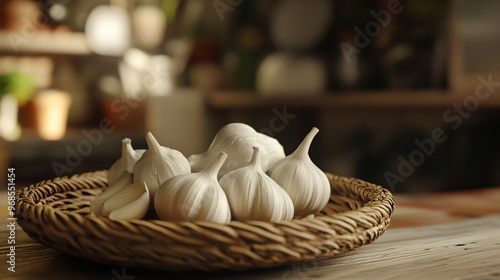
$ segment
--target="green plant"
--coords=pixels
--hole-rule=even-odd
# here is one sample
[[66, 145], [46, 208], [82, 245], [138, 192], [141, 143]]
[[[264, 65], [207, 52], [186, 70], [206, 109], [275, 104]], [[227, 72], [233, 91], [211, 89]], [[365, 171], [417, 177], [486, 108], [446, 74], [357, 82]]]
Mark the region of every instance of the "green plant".
[[35, 85], [34, 78], [30, 75], [18, 72], [13, 72], [9, 73], [0, 75], [0, 96], [8, 94], [12, 94], [18, 101], [20, 105], [28, 101], [35, 92]]

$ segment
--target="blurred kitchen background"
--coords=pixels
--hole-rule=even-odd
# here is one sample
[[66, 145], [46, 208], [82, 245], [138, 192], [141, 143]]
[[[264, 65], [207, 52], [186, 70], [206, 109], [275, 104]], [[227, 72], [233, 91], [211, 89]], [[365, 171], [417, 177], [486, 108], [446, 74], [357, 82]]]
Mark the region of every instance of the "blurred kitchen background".
[[[15, 167], [18, 187], [58, 176], [108, 168], [119, 156], [122, 137], [130, 137], [135, 148], [145, 148], [144, 134], [151, 130], [161, 144], [182, 151], [186, 156], [206, 150], [217, 130], [228, 122], [244, 122], [278, 139], [289, 154], [314, 125], [321, 130], [313, 143], [311, 156], [321, 169], [341, 175], [357, 177], [402, 192], [417, 192], [486, 187], [500, 184], [500, 95], [500, 64], [499, 1], [491, 0], [414, 0], [344, 1], [322, 0], [305, 1], [299, 0], [110, 0], [9, 0], [0, 2], [0, 170]], [[5, 172], [0, 171], [0, 179], [6, 183]]]

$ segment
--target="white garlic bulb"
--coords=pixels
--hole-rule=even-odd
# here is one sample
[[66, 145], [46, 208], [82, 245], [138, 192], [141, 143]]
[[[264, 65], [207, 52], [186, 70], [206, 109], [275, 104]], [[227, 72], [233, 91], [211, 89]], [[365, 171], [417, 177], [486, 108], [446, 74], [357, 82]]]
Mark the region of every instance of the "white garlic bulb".
[[145, 151], [144, 149], [134, 150], [131, 144], [131, 139], [125, 137], [122, 141], [121, 157], [116, 161], [113, 164], [110, 168], [108, 172], [108, 185], [113, 185], [122, 175], [123, 171], [128, 171], [126, 172], [133, 173], [133, 168], [135, 164], [140, 158]]
[[[252, 156], [252, 151], [251, 147], [256, 146], [261, 147], [259, 148], [264, 149], [264, 147], [260, 145], [256, 137], [244, 137], [236, 140], [230, 145], [220, 150], [229, 155], [221, 168], [218, 174], [218, 179], [222, 178], [226, 174], [231, 171], [242, 167], [246, 165], [250, 160]], [[267, 156], [263, 156], [261, 162], [263, 168], [268, 169], [269, 163]]]
[[222, 151], [212, 164], [198, 173], [192, 173], [175, 176], [169, 179], [162, 184], [158, 190], [154, 201], [155, 209], [160, 219], [164, 220], [185, 221], [205, 221], [223, 224], [229, 223], [231, 219], [231, 214], [229, 204], [225, 194], [217, 180], [217, 174], [227, 157]]
[[259, 143], [265, 148], [264, 150], [267, 156], [268, 160], [268, 164], [267, 168], [263, 169], [265, 173], [266, 172], [278, 161], [281, 159], [285, 158], [285, 154], [283, 146], [280, 144], [278, 140], [265, 134], [261, 133], [257, 133], [257, 136], [259, 140]]
[[270, 177], [278, 183], [289, 195], [294, 205], [295, 216], [302, 217], [319, 212], [325, 207], [329, 200], [331, 191], [329, 182], [325, 173], [318, 168], [311, 160], [308, 153], [312, 140], [319, 131], [315, 126], [308, 134], [296, 150], [291, 154], [285, 158], [276, 162], [269, 172]]
[[101, 213], [102, 211], [102, 206], [107, 199], [114, 194], [124, 189], [129, 185], [132, 184], [132, 174], [126, 171], [122, 171], [121, 175], [113, 184], [108, 184], [108, 188], [103, 192], [90, 201], [90, 216], [98, 217], [103, 215]]
[[252, 158], [249, 164], [241, 168], [232, 171], [223, 176], [219, 182], [227, 196], [233, 218], [240, 221], [253, 220], [276, 222], [286, 220], [292, 220], [294, 212], [294, 206], [289, 196], [283, 188], [282, 188], [262, 170], [260, 159], [259, 147], [253, 147], [253, 153]]
[[102, 206], [101, 216], [110, 218], [111, 219], [140, 219], [144, 217], [150, 205], [150, 197], [148, 189], [144, 181], [139, 183], [135, 183], [127, 186], [121, 190], [115, 193], [105, 200]]
[[230, 123], [220, 129], [206, 152], [201, 154], [192, 155], [188, 158], [193, 172], [199, 171], [211, 164], [218, 155], [220, 151], [226, 152], [229, 156], [219, 172], [219, 178], [230, 171], [244, 166], [249, 162], [252, 156], [252, 147], [255, 146], [261, 148], [261, 161], [263, 170], [267, 171], [271, 165], [275, 163], [276, 161], [285, 157], [283, 146], [275, 139], [264, 134], [256, 132], [251, 126], [241, 123]]
[[168, 179], [174, 176], [182, 174], [190, 173], [191, 169], [188, 160], [184, 157], [182, 153], [176, 150], [161, 146], [154, 137], [151, 132], [148, 132], [146, 138], [148, 149], [139, 160], [138, 160], [133, 169], [133, 183], [145, 182], [149, 190], [151, 206], [153, 206], [154, 197], [159, 186]]

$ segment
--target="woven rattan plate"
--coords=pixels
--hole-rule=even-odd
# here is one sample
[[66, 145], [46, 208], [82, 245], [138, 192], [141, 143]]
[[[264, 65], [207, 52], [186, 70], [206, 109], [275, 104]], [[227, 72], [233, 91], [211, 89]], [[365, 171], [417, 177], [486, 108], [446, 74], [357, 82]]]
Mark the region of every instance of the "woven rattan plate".
[[383, 234], [389, 224], [394, 207], [393, 196], [386, 189], [361, 180], [327, 174], [332, 188], [330, 201], [322, 212], [312, 217], [277, 223], [261, 222], [244, 222], [232, 221], [227, 225], [222, 225], [204, 222], [166, 222], [155, 219], [154, 214], [142, 220], [117, 220], [89, 217], [89, 201], [107, 188], [106, 181], [107, 171], [96, 171], [42, 182], [17, 191], [17, 221], [27, 234], [38, 242], [68, 254], [93, 261], [117, 265], [173, 270], [192, 270], [249, 269], [279, 266], [309, 260], [328, 258], [357, 248], [373, 241]]

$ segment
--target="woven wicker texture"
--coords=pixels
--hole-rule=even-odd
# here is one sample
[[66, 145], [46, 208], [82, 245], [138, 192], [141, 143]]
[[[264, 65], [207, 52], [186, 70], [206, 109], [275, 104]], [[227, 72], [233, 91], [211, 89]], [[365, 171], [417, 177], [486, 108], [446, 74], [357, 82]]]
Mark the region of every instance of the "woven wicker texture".
[[372, 242], [382, 234], [389, 224], [391, 215], [394, 209], [394, 201], [390, 192], [378, 186], [356, 179], [336, 176], [327, 173], [332, 189], [330, 201], [323, 211], [313, 217], [275, 223], [253, 221], [247, 222], [231, 221], [227, 226], [205, 222], [168, 222], [155, 219], [154, 212], [142, 220], [117, 220], [89, 217], [89, 201], [107, 188], [106, 181], [107, 171], [96, 171], [42, 182], [17, 191], [17, 221], [29, 236], [41, 243], [71, 255], [84, 258], [93, 261], [117, 265], [173, 270], [195, 270], [248, 269], [277, 266], [315, 259], [328, 258]]

